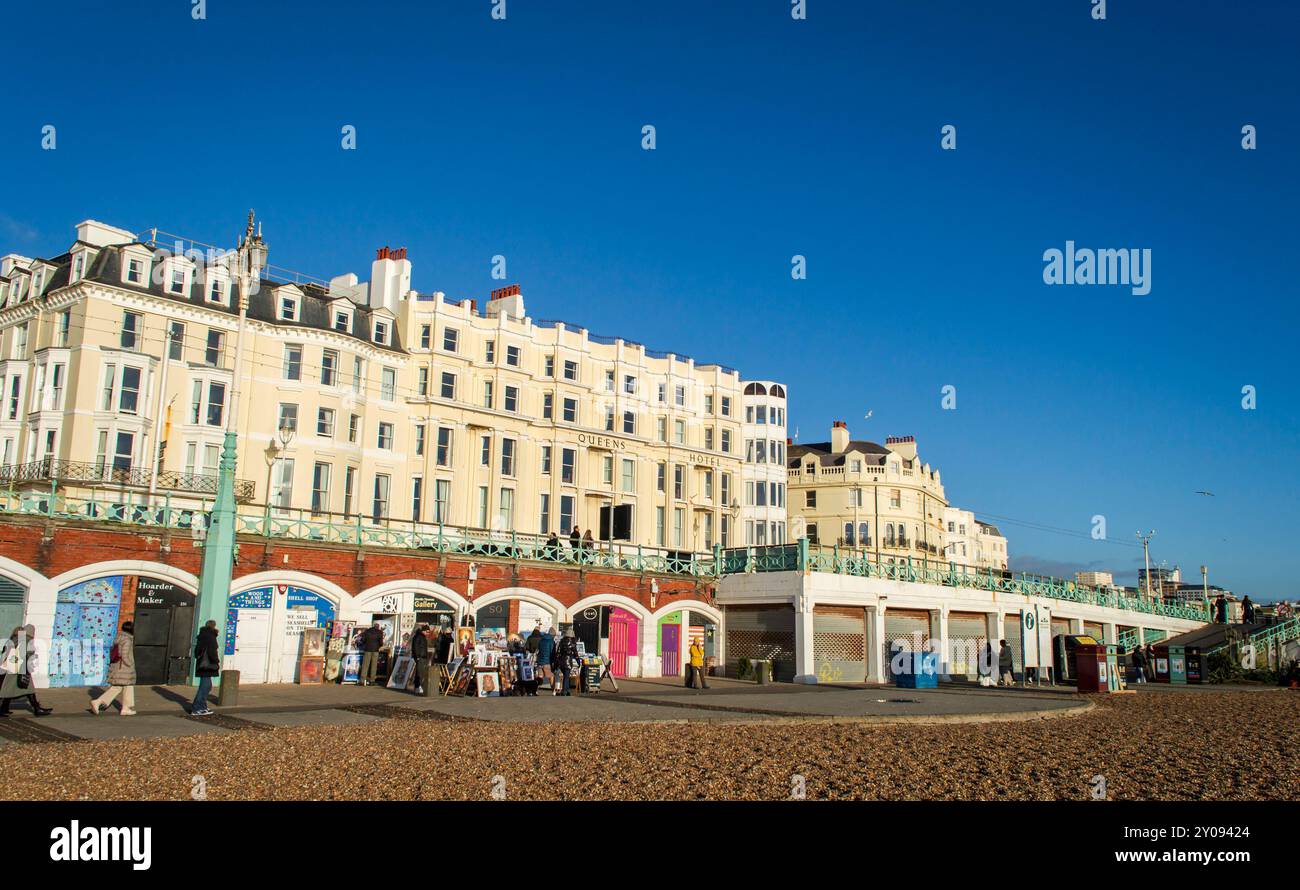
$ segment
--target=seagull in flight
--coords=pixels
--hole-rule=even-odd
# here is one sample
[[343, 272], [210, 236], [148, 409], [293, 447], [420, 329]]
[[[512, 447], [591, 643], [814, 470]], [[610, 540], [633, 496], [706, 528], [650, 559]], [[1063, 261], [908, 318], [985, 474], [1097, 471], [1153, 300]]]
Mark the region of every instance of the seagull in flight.
[[1213, 493], [1208, 491], [1202, 490], [1198, 490], [1194, 494], [1205, 496], [1213, 497], [1214, 495]]
[[869, 419], [868, 420], [872, 417], [873, 411], [869, 410], [868, 411], [865, 416], [865, 419]]

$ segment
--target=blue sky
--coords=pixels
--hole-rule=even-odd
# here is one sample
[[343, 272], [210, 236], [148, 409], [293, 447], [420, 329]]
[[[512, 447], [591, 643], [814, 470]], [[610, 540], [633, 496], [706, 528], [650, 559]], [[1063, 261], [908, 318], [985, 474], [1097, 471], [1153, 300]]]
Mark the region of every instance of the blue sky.
[[[408, 246], [416, 289], [482, 299], [492, 287], [491, 256], [503, 254], [535, 317], [565, 319], [790, 384], [792, 422], [806, 442], [826, 439], [831, 420], [846, 419], [856, 438], [916, 434], [922, 457], [940, 469], [951, 502], [999, 519], [1020, 569], [1064, 574], [1085, 567], [1113, 570], [1130, 584], [1142, 557], [1133, 532], [1155, 527], [1152, 558], [1257, 597], [1297, 594], [1289, 557], [1300, 537], [1296, 276], [1297, 9], [1294, 3], [1197, 4], [1109, 0], [1107, 21], [1092, 20], [1089, 0], [981, 3], [952, 0], [808, 0], [808, 19], [792, 21], [787, 0], [622, 2], [507, 0], [507, 19], [493, 21], [490, 0], [379, 4], [210, 2], [203, 22], [176, 2], [60, 4], [54, 29], [46, 7], [5, 5], [0, 30], [42, 37], [4, 41], [0, 250], [52, 256], [68, 247], [74, 223], [88, 216], [135, 230], [156, 226], [208, 242], [232, 242], [250, 206], [263, 218], [274, 263], [325, 277], [353, 270], [365, 277], [376, 245]], [[1150, 248], [1153, 288], [1145, 297], [1120, 287], [1045, 286], [1042, 252], [1069, 239], [1089, 248]], [[1095, 514], [1106, 516], [1110, 541], [1087, 538]], [[957, 151], [939, 149], [942, 125], [957, 126]], [[1242, 125], [1258, 127], [1258, 150], [1241, 150]], [[791, 255], [807, 256], [808, 279], [791, 280]], [[340, 149], [340, 127], [357, 127], [357, 151]], [[57, 126], [57, 150], [40, 150], [43, 125]], [[641, 150], [642, 125], [657, 127], [657, 150]], [[957, 410], [941, 409], [941, 387], [957, 387]], [[1257, 387], [1257, 410], [1241, 409], [1243, 385]]]

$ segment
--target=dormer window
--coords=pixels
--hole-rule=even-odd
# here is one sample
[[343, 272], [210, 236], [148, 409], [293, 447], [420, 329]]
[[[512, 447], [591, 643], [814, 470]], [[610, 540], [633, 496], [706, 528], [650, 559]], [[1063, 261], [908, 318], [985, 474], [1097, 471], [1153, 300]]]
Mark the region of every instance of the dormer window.
[[299, 320], [299, 302], [297, 298], [291, 295], [285, 295], [280, 298], [278, 306], [278, 320], [287, 321], [295, 322]]
[[143, 260], [136, 258], [131, 258], [127, 260], [127, 265], [125, 271], [125, 280], [129, 283], [140, 285], [144, 284], [145, 276], [145, 264]]
[[169, 294], [182, 296], [186, 295], [187, 285], [187, 272], [184, 267], [177, 265], [173, 265], [168, 276], [168, 284], [167, 291]]
[[373, 324], [373, 338], [374, 342], [384, 345], [389, 345], [390, 339], [390, 329], [387, 321], [375, 320]]
[[227, 294], [228, 282], [221, 277], [214, 275], [208, 284], [206, 298], [209, 303], [223, 304], [227, 304]]
[[39, 297], [41, 292], [44, 281], [44, 269], [37, 269], [33, 276], [32, 297]]
[[347, 311], [335, 310], [333, 318], [333, 326], [334, 330], [344, 333], [350, 333], [351, 327], [351, 316]]
[[78, 252], [73, 259], [70, 280], [75, 282], [81, 279], [84, 273], [86, 256], [85, 252]]

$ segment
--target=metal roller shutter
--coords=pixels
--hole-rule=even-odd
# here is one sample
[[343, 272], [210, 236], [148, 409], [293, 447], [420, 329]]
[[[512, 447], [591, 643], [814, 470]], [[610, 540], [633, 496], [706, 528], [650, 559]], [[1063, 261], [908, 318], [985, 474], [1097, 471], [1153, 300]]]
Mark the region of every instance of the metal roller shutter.
[[1051, 620], [1051, 635], [1054, 640], [1057, 636], [1070, 634], [1070, 619], [1053, 617]]
[[730, 606], [726, 608], [725, 623], [725, 652], [728, 676], [736, 676], [736, 664], [740, 659], [773, 661], [773, 678], [782, 682], [792, 682], [795, 674], [795, 647], [794, 612], [791, 606], [774, 605], [770, 606]]
[[1013, 658], [1013, 676], [1018, 682], [1021, 678], [1024, 664], [1023, 657], [1023, 650], [1021, 630], [1021, 612], [1017, 612], [1004, 615], [1003, 638], [1008, 642]]
[[1085, 621], [1083, 624], [1083, 634], [1093, 636], [1100, 642], [1104, 642], [1104, 629], [1102, 624], [1098, 622], [1089, 622]]
[[23, 623], [25, 619], [26, 588], [22, 585], [5, 576], [0, 576], [0, 628], [7, 639], [12, 628]]
[[863, 682], [866, 678], [866, 611], [860, 607], [815, 606], [814, 615], [814, 660], [817, 679], [821, 683], [848, 682]]
[[987, 642], [987, 617], [981, 613], [963, 613], [953, 612], [948, 615], [948, 652], [949, 675], [955, 679], [978, 680], [978, 674], [979, 657]]
[[928, 611], [918, 610], [900, 610], [886, 609], [884, 623], [885, 627], [882, 645], [884, 652], [885, 670], [887, 677], [891, 679], [895, 674], [892, 662], [896, 643], [900, 651], [915, 652], [928, 650], [930, 639], [930, 617]]

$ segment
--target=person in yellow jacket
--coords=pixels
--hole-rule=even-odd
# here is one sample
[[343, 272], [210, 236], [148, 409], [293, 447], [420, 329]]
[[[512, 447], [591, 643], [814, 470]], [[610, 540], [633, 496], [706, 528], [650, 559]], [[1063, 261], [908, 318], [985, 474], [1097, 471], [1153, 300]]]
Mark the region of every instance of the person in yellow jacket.
[[697, 639], [689, 647], [688, 686], [694, 688], [698, 679], [699, 688], [708, 689], [705, 675], [704, 648], [702, 642]]

